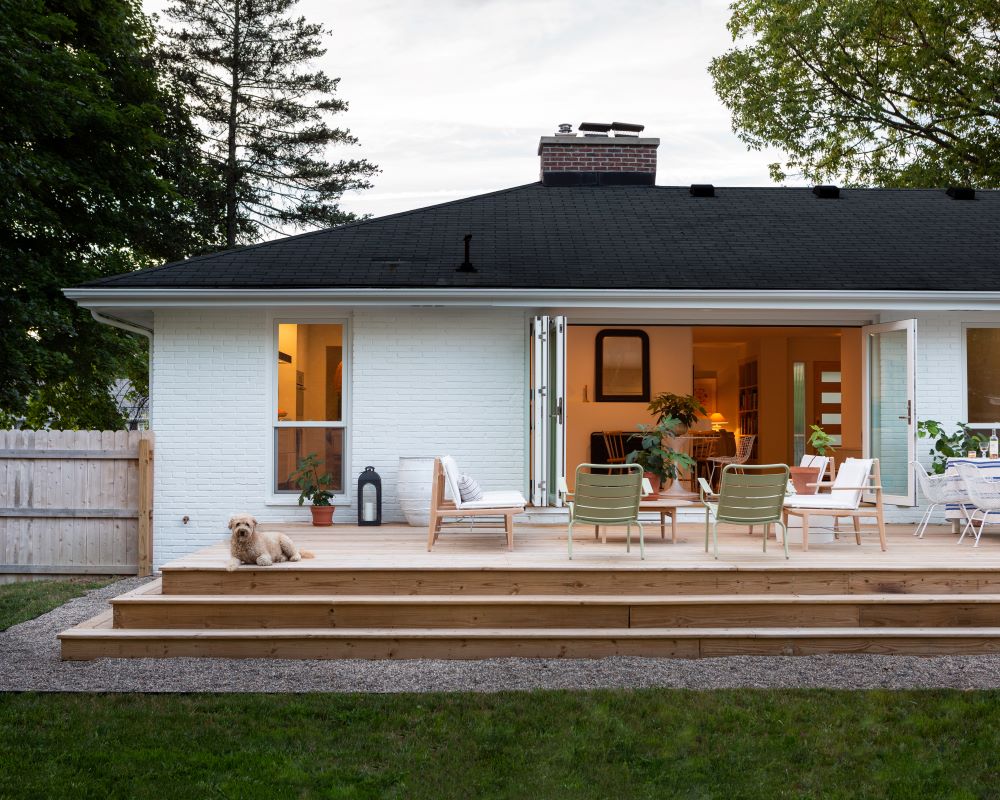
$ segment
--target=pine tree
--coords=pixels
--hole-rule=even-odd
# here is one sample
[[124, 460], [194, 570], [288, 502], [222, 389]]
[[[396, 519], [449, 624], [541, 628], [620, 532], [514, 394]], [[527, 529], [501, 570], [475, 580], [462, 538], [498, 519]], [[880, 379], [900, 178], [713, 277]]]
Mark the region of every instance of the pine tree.
[[187, 91], [191, 109], [205, 130], [204, 155], [224, 180], [225, 246], [255, 242], [266, 232], [283, 233], [289, 230], [331, 226], [351, 221], [356, 216], [339, 209], [338, 202], [345, 191], [370, 187], [368, 179], [379, 171], [364, 159], [328, 161], [326, 152], [331, 145], [356, 145], [358, 140], [345, 129], [332, 127], [331, 117], [347, 110], [347, 103], [335, 95], [339, 81], [314, 68], [314, 62], [326, 52], [322, 44], [325, 28], [289, 13], [298, 0], [177, 0], [164, 11], [169, 22], [176, 26], [163, 31], [165, 59]]

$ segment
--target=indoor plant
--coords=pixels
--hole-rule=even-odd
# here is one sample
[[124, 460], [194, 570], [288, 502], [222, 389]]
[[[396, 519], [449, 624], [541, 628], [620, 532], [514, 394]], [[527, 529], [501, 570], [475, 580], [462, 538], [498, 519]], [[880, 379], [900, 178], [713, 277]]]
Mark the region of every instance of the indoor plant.
[[697, 463], [690, 455], [675, 450], [664, 444], [664, 439], [676, 435], [676, 430], [681, 423], [678, 419], [670, 416], [662, 416], [656, 425], [638, 425], [641, 436], [640, 449], [630, 452], [626, 457], [626, 463], [637, 463], [643, 468], [645, 477], [649, 479], [653, 488], [650, 498], [658, 498], [660, 486], [670, 479], [676, 479], [679, 467], [691, 468]]
[[811, 433], [807, 443], [821, 456], [826, 456], [833, 453], [836, 449], [834, 445], [832, 436], [828, 434], [818, 424], [810, 425]]
[[333, 477], [331, 473], [320, 474], [321, 463], [316, 453], [311, 453], [300, 460], [296, 470], [290, 477], [301, 490], [298, 503], [301, 507], [307, 499], [311, 501], [311, 510], [313, 525], [318, 526], [330, 526], [335, 508], [331, 503], [333, 492], [329, 490], [333, 484]]
[[674, 420], [675, 424], [671, 431], [668, 435], [675, 436], [683, 435], [701, 417], [705, 417], [708, 413], [702, 404], [692, 395], [680, 395], [669, 393], [660, 393], [648, 405], [649, 412], [656, 416], [659, 422], [669, 418]]

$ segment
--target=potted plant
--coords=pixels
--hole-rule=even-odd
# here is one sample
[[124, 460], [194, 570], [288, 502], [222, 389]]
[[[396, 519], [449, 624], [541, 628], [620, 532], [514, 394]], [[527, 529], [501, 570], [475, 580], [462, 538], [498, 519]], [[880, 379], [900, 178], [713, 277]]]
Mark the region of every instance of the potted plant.
[[934, 474], [945, 474], [947, 467], [947, 462], [949, 458], [965, 457], [968, 452], [977, 450], [987, 439], [985, 435], [973, 432], [967, 423], [958, 422], [954, 432], [948, 433], [940, 422], [932, 420], [922, 420], [917, 423], [918, 438], [929, 438], [933, 440], [933, 447], [928, 451], [932, 458], [932, 470]]
[[657, 417], [659, 423], [668, 418], [672, 419], [676, 422], [670, 436], [682, 436], [701, 417], [705, 417], [708, 413], [702, 404], [692, 395], [680, 395], [669, 393], [660, 393], [648, 405], [649, 412]]
[[664, 444], [664, 438], [676, 435], [676, 430], [681, 423], [678, 419], [664, 415], [655, 426], [640, 425], [641, 440], [640, 449], [630, 452], [626, 457], [626, 463], [638, 463], [643, 469], [644, 475], [650, 482], [653, 488], [651, 499], [657, 498], [661, 487], [669, 479], [676, 479], [680, 468], [689, 468], [695, 465], [695, 461], [690, 455], [675, 450]]
[[311, 453], [300, 460], [296, 471], [290, 477], [301, 490], [298, 503], [301, 507], [307, 499], [311, 501], [312, 525], [317, 526], [330, 526], [335, 508], [331, 503], [333, 492], [329, 490], [333, 484], [333, 477], [331, 473], [320, 474], [321, 463], [316, 453]]
[[[790, 477], [797, 493], [802, 494], [816, 494], [818, 488], [815, 484], [821, 479], [822, 468], [818, 466], [790, 466]], [[810, 425], [811, 433], [807, 443], [819, 456], [825, 457], [832, 454], [835, 450], [832, 436], [824, 431], [818, 424]]]

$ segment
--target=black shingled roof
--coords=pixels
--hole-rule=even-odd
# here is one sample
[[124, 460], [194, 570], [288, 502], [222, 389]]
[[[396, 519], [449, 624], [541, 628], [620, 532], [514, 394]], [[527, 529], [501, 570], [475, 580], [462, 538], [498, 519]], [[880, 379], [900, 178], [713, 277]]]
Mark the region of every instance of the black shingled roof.
[[[547, 187], [536, 183], [464, 199], [93, 281], [84, 286], [107, 288], [293, 289], [298, 288], [468, 288], [675, 289], [1000, 290], [1000, 191], [977, 192], [975, 200], [954, 200], [941, 190], [843, 189], [839, 199], [818, 199], [809, 188], [717, 188], [715, 198], [692, 198], [687, 187]], [[471, 260], [478, 272], [461, 273], [464, 235], [472, 233]]]

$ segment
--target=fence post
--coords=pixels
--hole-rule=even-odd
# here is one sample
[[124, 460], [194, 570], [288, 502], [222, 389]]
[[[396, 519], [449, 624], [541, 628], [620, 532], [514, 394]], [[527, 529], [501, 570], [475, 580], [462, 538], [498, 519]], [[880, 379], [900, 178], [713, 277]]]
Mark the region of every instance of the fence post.
[[152, 575], [152, 555], [153, 533], [152, 526], [153, 504], [153, 485], [152, 478], [153, 456], [152, 442], [147, 438], [141, 438], [138, 444], [138, 536], [137, 549], [138, 575], [143, 578]]

